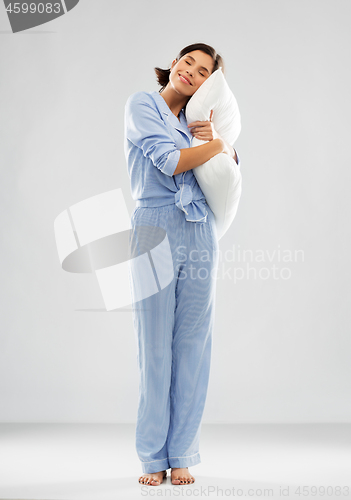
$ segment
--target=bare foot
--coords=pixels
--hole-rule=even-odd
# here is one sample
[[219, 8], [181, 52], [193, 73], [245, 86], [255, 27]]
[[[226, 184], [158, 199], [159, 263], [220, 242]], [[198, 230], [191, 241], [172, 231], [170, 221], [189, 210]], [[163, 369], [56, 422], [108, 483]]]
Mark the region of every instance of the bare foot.
[[172, 484], [176, 485], [183, 484], [191, 484], [195, 482], [195, 478], [189, 473], [188, 468], [172, 468], [171, 471], [171, 480]]
[[139, 483], [142, 484], [146, 484], [154, 486], [156, 486], [162, 483], [164, 478], [167, 476], [167, 470], [153, 473], [146, 473], [139, 477]]

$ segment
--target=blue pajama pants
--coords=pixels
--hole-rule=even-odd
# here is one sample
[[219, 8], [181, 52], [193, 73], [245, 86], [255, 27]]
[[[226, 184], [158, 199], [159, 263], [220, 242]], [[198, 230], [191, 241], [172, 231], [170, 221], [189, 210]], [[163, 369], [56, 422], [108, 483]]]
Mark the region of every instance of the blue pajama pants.
[[[137, 356], [139, 371], [139, 395], [136, 432], [136, 449], [144, 473], [152, 473], [168, 469], [193, 466], [201, 462], [199, 451], [200, 429], [208, 387], [215, 307], [215, 296], [218, 261], [218, 243], [214, 215], [208, 204], [204, 202], [208, 215], [205, 223], [187, 221], [184, 212], [174, 204], [157, 207], [138, 207], [134, 210], [131, 221], [133, 234], [138, 226], [149, 227], [143, 242], [150, 247], [157, 243], [157, 228], [162, 228], [167, 234], [172, 256], [171, 261], [162, 261], [163, 266], [173, 266], [174, 277], [170, 283], [156, 293], [133, 303], [133, 322], [137, 345]], [[147, 289], [149, 281], [142, 279], [131, 265], [129, 272], [130, 283], [133, 297], [136, 290]], [[134, 256], [145, 252], [145, 248], [140, 250], [137, 236], [131, 245]]]

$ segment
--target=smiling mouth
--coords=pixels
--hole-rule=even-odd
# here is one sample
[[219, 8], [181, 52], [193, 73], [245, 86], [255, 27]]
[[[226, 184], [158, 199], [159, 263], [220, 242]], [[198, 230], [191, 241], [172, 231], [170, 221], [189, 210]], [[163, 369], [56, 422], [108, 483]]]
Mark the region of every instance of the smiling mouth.
[[188, 84], [188, 85], [192, 85], [186, 78], [179, 74], [179, 77], [182, 82]]

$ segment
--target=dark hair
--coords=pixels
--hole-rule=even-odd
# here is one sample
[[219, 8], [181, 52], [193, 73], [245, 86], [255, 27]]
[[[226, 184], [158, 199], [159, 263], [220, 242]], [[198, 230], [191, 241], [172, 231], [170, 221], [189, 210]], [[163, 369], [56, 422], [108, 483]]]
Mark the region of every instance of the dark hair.
[[[221, 65], [224, 74], [224, 63], [222, 57], [216, 52], [214, 48], [206, 44], [202, 43], [197, 43], [184, 47], [179, 53], [176, 58], [177, 61], [186, 54], [193, 51], [199, 50], [208, 54], [211, 56], [214, 62], [212, 73], [218, 69]], [[157, 80], [161, 88], [158, 92], [162, 92], [167, 85], [169, 81], [169, 76], [172, 69], [164, 69], [157, 67], [154, 68], [156, 74]]]

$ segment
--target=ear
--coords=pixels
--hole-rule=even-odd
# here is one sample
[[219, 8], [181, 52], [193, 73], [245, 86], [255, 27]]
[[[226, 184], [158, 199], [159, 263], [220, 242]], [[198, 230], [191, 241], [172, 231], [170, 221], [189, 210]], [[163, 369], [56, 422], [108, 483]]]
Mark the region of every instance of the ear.
[[174, 66], [177, 62], [177, 61], [175, 58], [172, 62], [171, 67], [172, 70]]

